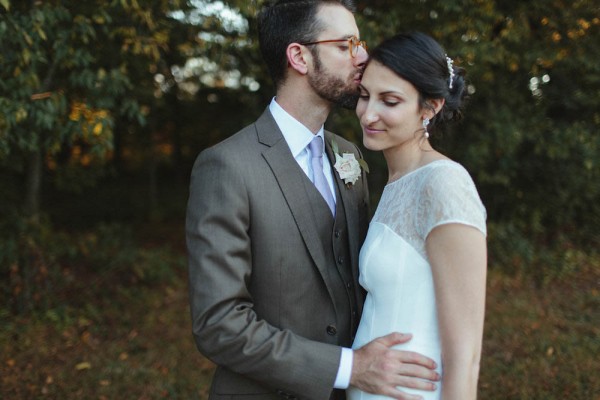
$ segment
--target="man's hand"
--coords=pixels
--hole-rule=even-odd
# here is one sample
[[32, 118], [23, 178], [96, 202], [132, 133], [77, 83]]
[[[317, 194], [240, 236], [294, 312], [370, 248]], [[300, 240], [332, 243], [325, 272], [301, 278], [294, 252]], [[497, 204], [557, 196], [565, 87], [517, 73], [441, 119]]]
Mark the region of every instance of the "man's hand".
[[399, 386], [423, 390], [436, 390], [433, 381], [438, 381], [441, 377], [433, 370], [437, 367], [434, 361], [418, 353], [393, 349], [390, 347], [409, 341], [412, 336], [408, 334], [392, 333], [374, 340], [354, 351], [353, 365], [350, 385], [366, 392], [388, 396], [400, 400], [416, 400], [422, 398], [402, 392], [396, 388]]

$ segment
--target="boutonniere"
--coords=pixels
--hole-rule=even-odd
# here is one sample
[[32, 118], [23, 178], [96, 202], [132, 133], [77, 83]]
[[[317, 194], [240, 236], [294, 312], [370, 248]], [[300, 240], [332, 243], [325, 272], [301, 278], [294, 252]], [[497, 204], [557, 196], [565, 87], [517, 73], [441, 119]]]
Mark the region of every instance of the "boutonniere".
[[368, 165], [364, 159], [360, 158], [357, 160], [353, 153], [344, 153], [340, 154], [339, 149], [336, 142], [332, 139], [331, 141], [332, 149], [334, 153], [336, 161], [334, 165], [335, 170], [338, 172], [340, 179], [342, 179], [348, 188], [349, 187], [356, 182], [361, 176], [361, 168], [368, 173], [369, 169]]

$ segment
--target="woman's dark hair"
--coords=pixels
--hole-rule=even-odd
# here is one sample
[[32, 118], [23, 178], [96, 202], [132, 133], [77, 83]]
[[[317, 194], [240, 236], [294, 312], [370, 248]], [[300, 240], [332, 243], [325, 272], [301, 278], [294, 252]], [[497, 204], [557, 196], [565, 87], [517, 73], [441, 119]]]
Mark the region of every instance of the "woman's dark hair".
[[462, 117], [462, 108], [467, 96], [465, 77], [465, 69], [454, 66], [439, 43], [429, 36], [420, 32], [398, 34], [385, 40], [374, 49], [370, 54], [369, 62], [375, 60], [391, 70], [399, 76], [413, 85], [419, 93], [421, 107], [430, 107], [426, 100], [441, 98], [445, 99], [445, 105], [431, 121], [432, 127], [442, 123], [458, 120]]
[[287, 59], [286, 52], [288, 45], [295, 42], [301, 43], [314, 41], [324, 28], [316, 17], [319, 7], [323, 5], [341, 5], [350, 11], [355, 12], [354, 0], [280, 0], [264, 7], [258, 16], [259, 43], [263, 59], [266, 63], [273, 82], [278, 86], [284, 80], [287, 68]]

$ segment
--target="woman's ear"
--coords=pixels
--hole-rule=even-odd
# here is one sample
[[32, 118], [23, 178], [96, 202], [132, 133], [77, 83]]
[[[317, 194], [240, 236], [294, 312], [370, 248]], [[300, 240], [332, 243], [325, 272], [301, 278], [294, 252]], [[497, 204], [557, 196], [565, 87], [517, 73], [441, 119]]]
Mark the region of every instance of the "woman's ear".
[[297, 43], [291, 43], [287, 48], [286, 54], [288, 61], [288, 65], [300, 74], [304, 75], [308, 73], [308, 66], [309, 58], [311, 57], [310, 52], [306, 51], [306, 47]]
[[443, 98], [440, 98], [436, 99], [430, 99], [426, 101], [427, 105], [424, 109], [423, 118], [427, 118], [431, 119], [441, 110], [445, 103], [445, 99]]

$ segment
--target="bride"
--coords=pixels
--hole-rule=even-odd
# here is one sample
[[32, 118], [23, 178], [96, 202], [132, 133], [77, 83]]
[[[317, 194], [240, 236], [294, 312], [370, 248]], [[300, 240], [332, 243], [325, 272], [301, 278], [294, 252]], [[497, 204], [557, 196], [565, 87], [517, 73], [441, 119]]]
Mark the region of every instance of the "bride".
[[[369, 150], [382, 151], [388, 166], [389, 177], [360, 254], [360, 283], [368, 292], [362, 317], [353, 347], [357, 349], [372, 340], [393, 332], [409, 332], [413, 339], [397, 348], [418, 352], [435, 360], [442, 378], [434, 392], [392, 387], [386, 390], [390, 397], [412, 399], [446, 399], [467, 400], [476, 398], [484, 319], [486, 268], [486, 213], [470, 175], [462, 166], [433, 149], [429, 142], [429, 131], [459, 118], [465, 91], [464, 70], [453, 66], [453, 62], [435, 40], [422, 33], [399, 34], [383, 42], [372, 52], [362, 79], [360, 99], [356, 109], [363, 131], [363, 143]], [[347, 390], [349, 400], [366, 400], [382, 398], [351, 387]]]

